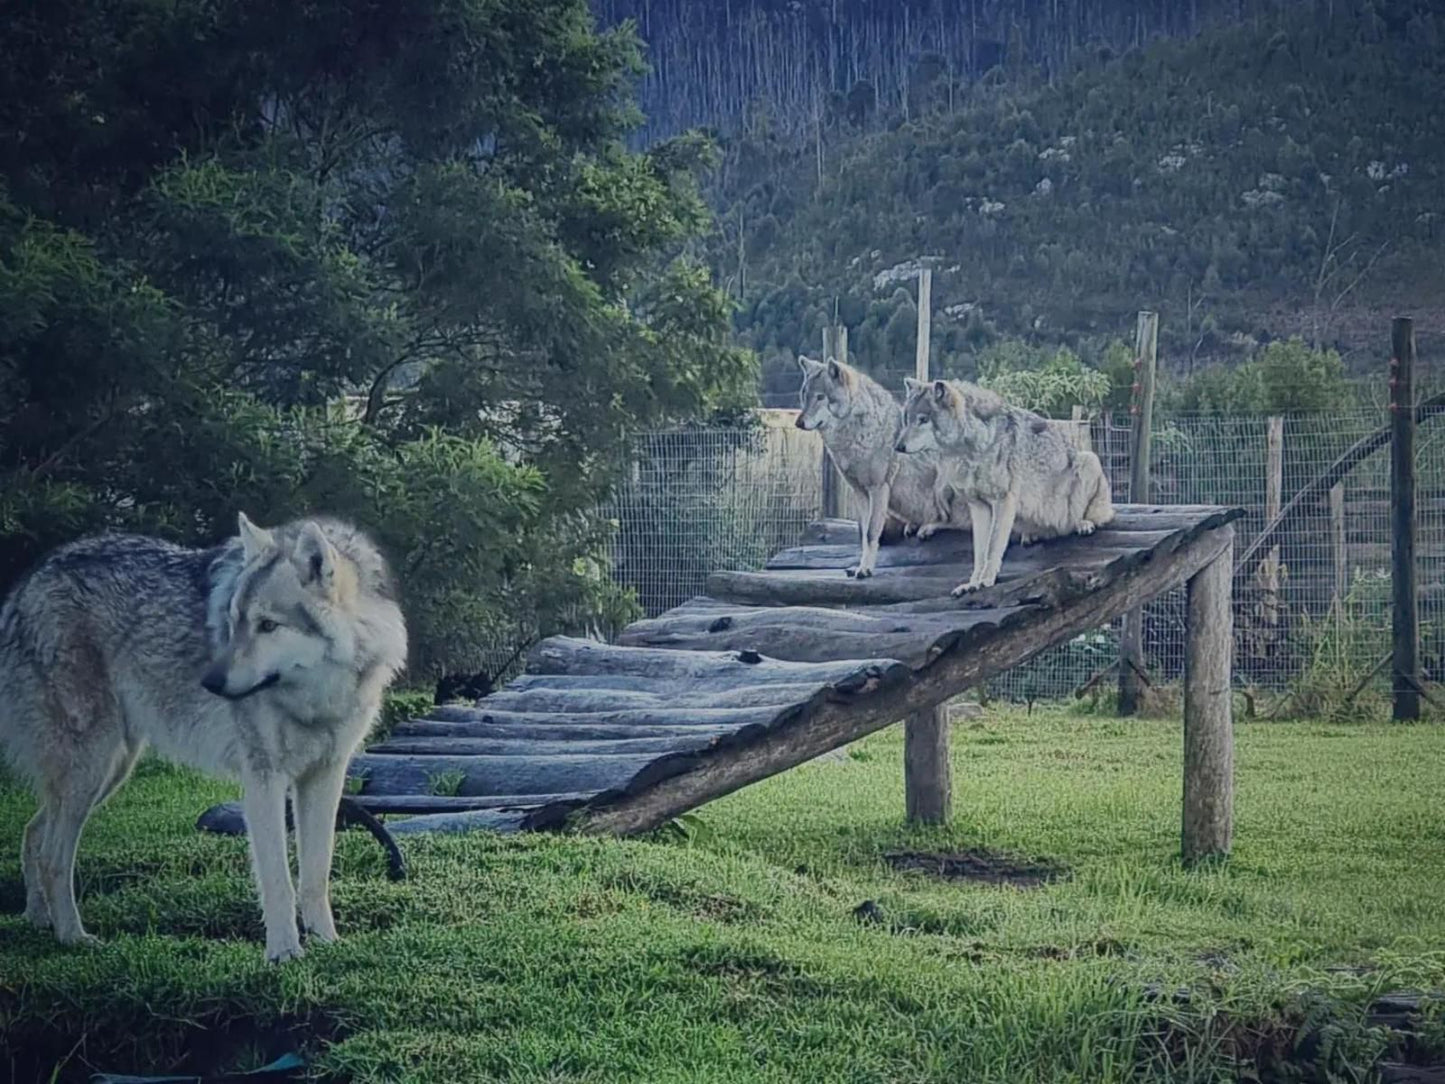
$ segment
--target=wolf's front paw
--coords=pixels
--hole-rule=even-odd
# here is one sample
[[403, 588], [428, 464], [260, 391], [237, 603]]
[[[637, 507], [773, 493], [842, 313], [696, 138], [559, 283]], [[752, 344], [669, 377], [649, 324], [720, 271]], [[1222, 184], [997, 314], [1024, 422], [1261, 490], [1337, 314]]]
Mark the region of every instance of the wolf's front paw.
[[1083, 520], [1076, 526], [1076, 532], [1081, 535], [1091, 535], [1096, 529], [1096, 524], [1088, 520]]
[[868, 578], [873, 576], [874, 572], [871, 567], [867, 568], [860, 566], [854, 570], [852, 574], [858, 579]]
[[926, 540], [932, 537], [940, 528], [942, 524], [932, 523], [921, 526], [916, 533], [920, 541]]
[[952, 597], [956, 598], [975, 591], [979, 589], [982, 584], [972, 579], [955, 587], [951, 592]]
[[921, 529], [916, 524], [910, 523], [906, 523], [903, 528], [902, 534], [905, 539], [917, 534], [922, 537]]

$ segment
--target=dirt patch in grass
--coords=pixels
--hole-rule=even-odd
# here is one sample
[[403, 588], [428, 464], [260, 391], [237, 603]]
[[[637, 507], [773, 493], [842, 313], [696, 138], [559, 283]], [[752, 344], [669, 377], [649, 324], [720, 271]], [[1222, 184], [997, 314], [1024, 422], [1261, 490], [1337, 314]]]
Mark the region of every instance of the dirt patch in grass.
[[947, 880], [961, 880], [1028, 888], [1037, 887], [1066, 875], [1067, 870], [1060, 866], [1027, 860], [979, 849], [948, 853], [897, 851], [885, 853], [883, 860], [896, 871], [916, 871]]

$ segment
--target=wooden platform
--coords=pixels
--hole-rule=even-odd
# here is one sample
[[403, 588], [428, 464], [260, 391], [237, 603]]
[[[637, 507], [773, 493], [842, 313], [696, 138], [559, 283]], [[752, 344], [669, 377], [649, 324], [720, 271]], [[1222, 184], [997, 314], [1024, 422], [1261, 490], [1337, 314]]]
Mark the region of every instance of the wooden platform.
[[[1234, 521], [1243, 511], [1220, 506], [1121, 506], [1116, 522], [1096, 534], [1009, 548], [998, 585], [958, 600], [948, 594], [972, 568], [969, 532], [945, 530], [926, 542], [908, 541], [882, 549], [874, 578], [851, 580], [843, 570], [856, 560], [857, 526], [850, 521], [824, 521], [811, 527], [801, 545], [778, 553], [761, 572], [718, 572], [709, 578], [707, 595], [625, 629], [615, 646], [562, 637], [544, 641], [531, 652], [525, 674], [474, 706], [440, 706], [354, 759], [350, 774], [362, 781], [358, 800], [372, 811], [412, 815], [388, 825], [394, 833], [487, 828], [506, 831], [574, 826], [589, 832], [632, 833], [649, 830], [690, 809], [922, 711], [1192, 579], [1212, 564], [1223, 569], [1225, 658], [1207, 663], [1223, 670], [1228, 701], [1228, 571]], [[209, 809], [199, 825], [217, 831], [243, 831], [237, 805]]]

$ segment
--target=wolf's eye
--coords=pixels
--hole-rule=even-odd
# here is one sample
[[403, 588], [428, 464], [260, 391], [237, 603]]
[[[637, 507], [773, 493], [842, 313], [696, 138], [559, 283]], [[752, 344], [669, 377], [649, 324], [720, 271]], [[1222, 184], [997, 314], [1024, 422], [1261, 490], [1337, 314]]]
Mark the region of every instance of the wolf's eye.
[[931, 419], [926, 416], [921, 415], [917, 417], [917, 424], [923, 425], [930, 424]]
[[257, 623], [257, 632], [264, 634], [274, 632], [279, 626], [275, 620], [269, 618], [265, 618]]
[[814, 401], [822, 401], [825, 397], [824, 393], [820, 392], [814, 394]]

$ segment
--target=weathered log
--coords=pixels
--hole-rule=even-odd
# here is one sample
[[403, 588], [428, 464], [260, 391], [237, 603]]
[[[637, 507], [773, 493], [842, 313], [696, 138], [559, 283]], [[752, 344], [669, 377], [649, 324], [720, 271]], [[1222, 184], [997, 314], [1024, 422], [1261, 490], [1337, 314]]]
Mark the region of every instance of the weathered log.
[[860, 580], [848, 578], [842, 574], [816, 573], [797, 575], [785, 572], [719, 572], [708, 576], [708, 592], [725, 601], [774, 606], [830, 606], [874, 605], [946, 597], [961, 580], [957, 574], [928, 578], [909, 578], [890, 576], [876, 576]]
[[[368, 795], [352, 795], [348, 798], [372, 814], [410, 815], [464, 812], [474, 810], [529, 810], [556, 803], [580, 802], [591, 796], [586, 792], [511, 796]], [[239, 801], [213, 806], [202, 818], [205, 830], [225, 834], [245, 834], [243, 807]]]
[[599, 675], [609, 678], [650, 678], [677, 682], [759, 686], [769, 684], [834, 683], [879, 662], [879, 656], [861, 656], [848, 663], [818, 664], [789, 663], [738, 652], [685, 653], [607, 644], [570, 637], [552, 637], [537, 644], [528, 657], [529, 672], [511, 687], [563, 687], [566, 678], [581, 675]]
[[758, 609], [751, 620], [740, 626], [700, 624], [696, 618], [659, 619], [646, 629], [629, 629], [623, 636], [629, 642], [683, 650], [749, 648], [768, 656], [807, 661], [854, 658], [867, 651], [885, 654], [913, 668], [926, 663], [963, 631], [984, 623], [998, 623], [1019, 614], [1019, 607], [982, 610], [953, 609], [932, 614], [893, 614], [876, 617], [853, 611], [811, 611], [838, 614], [837, 628], [816, 620], [794, 623], [795, 607]]
[[708, 753], [696, 754], [692, 770], [659, 781], [645, 789], [635, 788], [604, 796], [583, 814], [585, 831], [597, 833], [629, 833], [645, 831], [690, 808], [791, 767], [934, 705], [1079, 633], [1103, 624], [1125, 611], [1183, 583], [1228, 548], [1229, 532], [1204, 532], [1169, 553], [1140, 562], [1094, 592], [1068, 600], [1056, 609], [1038, 611], [1017, 626], [983, 626], [905, 682], [839, 703], [824, 699], [776, 728], [766, 741], [725, 745]]
[[[705, 726], [736, 727], [771, 718], [773, 712], [769, 707], [719, 708], [678, 708], [607, 709], [589, 712], [500, 710], [488, 707], [456, 705], [433, 709], [425, 718], [401, 725], [408, 727], [425, 723], [473, 728], [455, 731], [462, 736], [487, 736], [493, 727], [514, 727], [525, 728], [559, 726], [596, 727], [678, 727]], [[481, 703], [490, 704], [490, 696]], [[619, 734], [618, 736], [648, 736]]]
[[[1071, 555], [1107, 550], [1123, 552], [1150, 547], [1163, 540], [1175, 529], [1121, 530], [1109, 527], [1088, 536], [1075, 535], [1040, 541], [1027, 546], [1012, 542], [1005, 556], [1006, 562], [1044, 567], [1065, 563]], [[972, 565], [972, 543], [970, 535], [948, 530], [922, 542], [881, 550], [875, 568], [888, 570], [936, 566]], [[766, 570], [806, 570], [845, 569], [858, 563], [857, 547], [837, 545], [804, 545], [780, 551], [766, 563]]]
[[472, 832], [479, 830], [488, 830], [500, 833], [515, 833], [522, 829], [529, 814], [527, 809], [504, 810], [498, 809], [481, 809], [462, 812], [420, 815], [389, 823], [388, 827], [393, 835]]
[[1186, 863], [1229, 852], [1232, 838], [1233, 754], [1231, 669], [1233, 654], [1232, 615], [1232, 526], [1218, 532], [1223, 542], [1218, 556], [1188, 580], [1184, 692], [1184, 783], [1182, 853]]
[[396, 794], [431, 795], [444, 780], [449, 785], [445, 796], [519, 796], [565, 792], [600, 792], [667, 775], [661, 766], [671, 761], [684, 761], [687, 755], [658, 754], [514, 756], [425, 756], [375, 755], [367, 753], [354, 756], [347, 773], [363, 780], [362, 795]]
[[593, 740], [551, 740], [541, 735], [518, 738], [417, 737], [399, 736], [368, 748], [367, 752], [374, 755], [398, 754], [416, 756], [474, 755], [497, 756], [535, 756], [646, 753], [660, 753], [703, 748], [715, 739], [694, 729], [680, 736]]
[[505, 690], [486, 698], [501, 708], [523, 711], [564, 712], [587, 713], [610, 710], [670, 707], [676, 709], [723, 707], [742, 708], [793, 703], [806, 699], [826, 685], [811, 682], [688, 692], [686, 685], [658, 686], [655, 691], [629, 690], [575, 691], [541, 689], [515, 693]]
[[[459, 723], [417, 720], [397, 725], [392, 731], [389, 740], [405, 738], [454, 739], [489, 738], [540, 740], [550, 742], [590, 741], [713, 736], [730, 733], [750, 723], [768, 723], [775, 713], [767, 709], [745, 709], [736, 713], [738, 717], [728, 725], [707, 724], [647, 725], [641, 726], [543, 723], [537, 724]], [[577, 717], [563, 714], [560, 718], [573, 719]]]
[[[1116, 515], [1108, 526], [1113, 529], [1174, 529], [1198, 525], [1210, 515], [1225, 512], [1224, 508], [1218, 505], [1167, 505], [1126, 503], [1115, 505]], [[805, 544], [857, 544], [859, 526], [855, 520], [834, 518], [815, 521], [804, 530], [801, 542]], [[965, 527], [950, 527], [938, 532], [967, 535], [971, 532]], [[914, 544], [915, 540], [905, 540], [902, 545]], [[1218, 524], [1206, 524], [1206, 528]], [[1445, 394], [1440, 399], [1445, 403]]]

